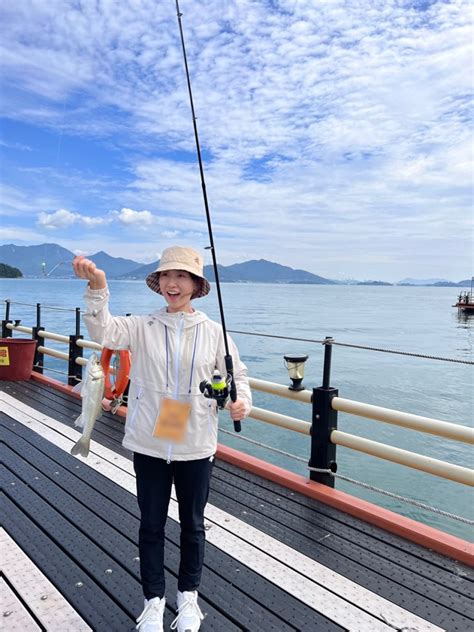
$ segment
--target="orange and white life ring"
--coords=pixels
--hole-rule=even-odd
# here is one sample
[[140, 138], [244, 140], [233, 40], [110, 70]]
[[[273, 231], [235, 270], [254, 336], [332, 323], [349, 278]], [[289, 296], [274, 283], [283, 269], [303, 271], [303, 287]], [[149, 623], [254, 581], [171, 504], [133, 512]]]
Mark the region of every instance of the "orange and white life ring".
[[[131, 365], [131, 361], [130, 352], [126, 350], [122, 350], [118, 351], [109, 349], [104, 347], [102, 351], [100, 362], [105, 376], [105, 390], [104, 394], [106, 399], [113, 400], [118, 400], [123, 394], [128, 384]], [[114, 385], [112, 385], [110, 377], [110, 365], [111, 359], [114, 354], [118, 354], [118, 366], [115, 375]]]

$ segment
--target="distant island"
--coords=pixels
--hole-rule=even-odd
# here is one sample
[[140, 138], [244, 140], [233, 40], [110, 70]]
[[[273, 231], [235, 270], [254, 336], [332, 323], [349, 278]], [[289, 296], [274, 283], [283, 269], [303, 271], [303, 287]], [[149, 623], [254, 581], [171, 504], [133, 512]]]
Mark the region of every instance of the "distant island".
[[17, 268], [3, 263], [0, 263], [0, 278], [19, 278], [23, 277], [22, 271]]
[[[394, 285], [421, 286], [469, 287], [472, 281], [466, 279], [456, 283], [442, 279], [429, 279], [421, 280], [408, 278], [398, 283], [390, 283], [380, 280], [368, 280], [358, 281], [354, 279], [342, 281], [323, 277], [301, 269], [296, 269], [263, 259], [258, 259], [226, 266], [218, 264], [219, 279], [223, 282], [232, 283], [270, 283], [293, 284], [390, 286]], [[33, 246], [20, 246], [13, 244], [0, 245], [0, 261], [8, 262], [8, 267], [18, 271], [20, 277], [29, 278], [73, 278], [71, 263], [75, 255], [67, 249], [55, 243], [46, 243]], [[123, 280], [142, 280], [159, 266], [158, 260], [148, 264], [141, 264], [133, 260], [120, 257], [114, 257], [103, 251], [88, 256], [98, 266], [104, 270], [110, 279]], [[204, 268], [205, 276], [211, 281], [215, 281], [213, 267], [209, 265]]]

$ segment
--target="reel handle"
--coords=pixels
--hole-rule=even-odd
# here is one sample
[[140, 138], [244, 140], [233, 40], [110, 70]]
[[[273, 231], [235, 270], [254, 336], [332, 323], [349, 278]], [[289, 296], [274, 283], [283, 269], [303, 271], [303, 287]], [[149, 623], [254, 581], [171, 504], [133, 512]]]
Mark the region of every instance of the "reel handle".
[[[242, 425], [239, 420], [234, 420], [234, 428], [235, 432], [240, 432], [242, 429]], [[237, 390], [234, 385], [234, 395], [232, 398], [232, 388], [231, 386], [230, 393], [230, 398], [234, 403], [237, 398]], [[232, 385], [234, 383], [233, 379], [232, 381]]]
[[[237, 398], [237, 392], [233, 375], [233, 363], [231, 355], [225, 355], [225, 363], [227, 372], [230, 377], [230, 390], [229, 394], [232, 402], [235, 402]], [[238, 433], [241, 432], [241, 420], [234, 420], [234, 431]]]
[[[237, 394], [235, 385], [234, 384], [233, 379], [232, 382], [230, 390], [230, 397], [232, 402], [235, 402], [237, 398]], [[241, 432], [241, 421], [239, 420], [235, 420], [233, 421], [234, 427], [234, 431], [238, 433]]]

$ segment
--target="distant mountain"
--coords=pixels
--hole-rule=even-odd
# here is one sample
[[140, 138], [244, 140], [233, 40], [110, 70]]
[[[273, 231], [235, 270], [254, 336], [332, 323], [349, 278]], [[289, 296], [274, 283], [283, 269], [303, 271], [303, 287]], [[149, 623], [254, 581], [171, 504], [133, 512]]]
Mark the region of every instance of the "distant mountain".
[[422, 286], [431, 285], [442, 282], [446, 282], [446, 279], [435, 278], [429, 279], [421, 279], [407, 278], [398, 282], [398, 285], [418, 285]]
[[448, 281], [443, 281], [432, 284], [437, 287], [470, 287], [471, 283], [471, 279], [462, 281], [456, 283]]
[[118, 258], [113, 257], [102, 251], [88, 257], [100, 268], [103, 269], [110, 278], [122, 276], [130, 273], [140, 265], [138, 262], [120, 257]]
[[428, 279], [428, 280], [406, 279], [399, 282], [395, 285], [406, 286], [414, 286], [447, 287], [470, 287], [471, 283], [470, 279], [463, 280], [458, 282], [454, 282], [445, 280]]
[[[218, 265], [219, 277], [222, 282], [239, 282], [336, 285], [346, 284], [373, 285], [393, 285], [382, 281], [371, 281], [359, 282], [354, 279], [343, 281], [337, 281], [322, 277], [301, 269], [296, 269], [263, 259], [248, 261], [228, 266]], [[19, 246], [12, 244], [0, 245], [0, 262], [18, 268], [25, 277], [73, 278], [71, 263], [74, 257], [74, 253], [53, 242], [34, 246]], [[132, 260], [119, 257], [113, 257], [101, 251], [89, 257], [112, 279], [143, 279], [158, 267], [159, 261], [144, 265]], [[470, 287], [471, 280], [467, 279], [456, 283], [442, 279], [421, 279], [407, 278], [397, 284], [419, 286], [423, 285], [447, 287]], [[211, 281], [215, 281], [213, 267], [209, 265], [204, 268], [204, 275]]]
[[17, 246], [13, 244], [0, 245], [0, 260], [9, 265], [19, 268], [25, 277], [65, 277], [73, 276], [71, 267], [71, 263], [74, 256], [72, 252], [56, 244], [43, 244], [35, 246]]
[[[258, 260], [253, 260], [228, 266], [221, 266], [222, 272], [219, 269], [219, 277], [221, 281], [234, 282], [280, 283], [299, 284], [297, 283], [310, 284], [335, 284], [334, 281], [313, 274], [304, 270], [295, 269], [262, 259]], [[214, 280], [212, 267], [209, 273], [209, 279]]]
[[123, 279], [143, 279], [150, 273], [157, 269], [159, 264], [159, 260], [156, 261], [145, 265], [136, 264], [137, 267], [126, 273], [120, 275], [116, 278]]
[[[224, 266], [220, 264], [217, 264], [218, 273], [220, 281], [225, 282], [232, 282], [233, 280], [227, 273], [229, 268]], [[213, 265], [204, 266], [204, 275], [210, 282], [215, 282], [215, 277]]]

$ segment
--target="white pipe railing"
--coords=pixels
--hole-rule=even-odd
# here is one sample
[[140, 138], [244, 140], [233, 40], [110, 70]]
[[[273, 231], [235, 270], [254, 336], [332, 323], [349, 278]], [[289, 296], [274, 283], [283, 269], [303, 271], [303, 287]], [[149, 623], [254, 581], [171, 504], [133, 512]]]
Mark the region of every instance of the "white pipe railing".
[[427, 433], [470, 444], [474, 444], [474, 428], [467, 427], [426, 417], [421, 416], [376, 406], [356, 401], [338, 397], [334, 397], [331, 401], [331, 405], [333, 409], [355, 415]]
[[290, 390], [287, 386], [276, 383], [270, 382], [255, 378], [249, 377], [250, 386], [256, 390], [306, 403], [311, 403], [312, 399], [312, 391], [308, 390], [296, 391]]
[[15, 326], [11, 323], [7, 323], [6, 327], [11, 330], [14, 331], [12, 330], [18, 331], [24, 333], [32, 334], [32, 328], [29, 328], [25, 326], [20, 326], [22, 325]]
[[50, 339], [67, 344], [69, 344], [69, 337], [44, 330], [40, 330], [39, 332], [38, 330], [38, 336], [46, 339]]
[[80, 339], [76, 341], [77, 346], [84, 348], [93, 349], [93, 350], [102, 351], [103, 347], [103, 346], [97, 343], [90, 341], [82, 339]]
[[[334, 429], [331, 434], [332, 443], [432, 474], [467, 485], [474, 486], [474, 473], [471, 469], [459, 466], [342, 432]], [[331, 402], [333, 409], [344, 412], [426, 433], [472, 444], [474, 443], [474, 430], [464, 426], [359, 402], [338, 397], [334, 397]], [[312, 423], [299, 419], [253, 406], [249, 416], [260, 421], [309, 435]], [[255, 390], [306, 403], [312, 403], [312, 390], [294, 391], [283, 385], [254, 378], [249, 378], [250, 386]], [[69, 355], [44, 346], [38, 346], [38, 352], [68, 361]], [[69, 337], [40, 330], [37, 335], [64, 343], [69, 343]], [[88, 340], [80, 339], [75, 342], [79, 347], [102, 351], [102, 345]], [[9, 330], [32, 334], [32, 328], [7, 323]], [[87, 364], [86, 358], [77, 358], [76, 363], [83, 366]]]
[[39, 352], [49, 356], [68, 361], [70, 356], [66, 353], [61, 352], [54, 349], [42, 346], [38, 346], [37, 350]]
[[253, 406], [249, 414], [249, 417], [284, 428], [289, 429], [304, 434], [309, 435], [310, 433], [311, 423], [292, 417], [263, 409]]
[[474, 473], [471, 469], [455, 465], [429, 457], [424, 456], [411, 452], [345, 433], [334, 429], [331, 434], [331, 442], [348, 448], [400, 464], [408, 466], [412, 468], [468, 485], [474, 486]]

